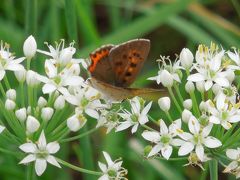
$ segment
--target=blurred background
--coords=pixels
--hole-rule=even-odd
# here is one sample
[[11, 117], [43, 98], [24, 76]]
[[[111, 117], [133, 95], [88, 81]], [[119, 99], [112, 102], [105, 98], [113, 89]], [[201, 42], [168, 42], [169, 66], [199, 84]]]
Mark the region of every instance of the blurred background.
[[[155, 60], [159, 58], [159, 55], [169, 55], [174, 61], [176, 52], [178, 55], [183, 47], [187, 47], [195, 52], [198, 44], [203, 43], [209, 45], [211, 41], [216, 43], [227, 49], [234, 46], [239, 48], [240, 42], [240, 0], [200, 0], [196, 1], [190, 0], [64, 0], [1, 0], [0, 9], [0, 39], [11, 44], [11, 50], [19, 57], [23, 55], [22, 48], [23, 43], [27, 36], [31, 34], [35, 36], [39, 49], [47, 50], [46, 42], [53, 44], [61, 39], [65, 39], [67, 43], [74, 41], [77, 49], [77, 57], [81, 57], [88, 58], [89, 53], [101, 45], [109, 43], [116, 44], [135, 38], [146, 38], [151, 40], [151, 50], [147, 61], [141, 73], [133, 86], [138, 87], [154, 86], [155, 83], [146, 80], [146, 78], [157, 74], [158, 66]], [[104, 130], [94, 133], [90, 138], [89, 152], [82, 152], [81, 146], [86, 145], [87, 139], [82, 139], [69, 145], [65, 144], [61, 146], [61, 152], [59, 156], [77, 165], [90, 169], [98, 170], [97, 163], [99, 159], [103, 161], [101, 151], [107, 151], [112, 155], [113, 159], [122, 157], [124, 161], [124, 166], [129, 170], [128, 179], [206, 179], [208, 176], [208, 171], [202, 171], [197, 167], [182, 167], [187, 161], [178, 162], [174, 161], [167, 162], [162, 160], [154, 160], [148, 161], [143, 159], [141, 155], [142, 151], [142, 146], [146, 145], [146, 142], [135, 141], [134, 138], [143, 139], [140, 137], [141, 131], [133, 136], [125, 131], [121, 133], [111, 133], [106, 136]], [[0, 156], [0, 179], [24, 179], [24, 174], [23, 167], [17, 164], [17, 160], [9, 156]], [[61, 170], [49, 166], [47, 170], [40, 179], [84, 179], [89, 180], [97, 178], [95, 177], [81, 174], [65, 168]], [[33, 62], [35, 70], [42, 71], [42, 65], [44, 61], [40, 58]], [[157, 120], [159, 111], [156, 106], [156, 110], [151, 113]], [[231, 176], [227, 177], [220, 173], [220, 179], [231, 179]], [[97, 123], [93, 119], [88, 126], [93, 126]]]

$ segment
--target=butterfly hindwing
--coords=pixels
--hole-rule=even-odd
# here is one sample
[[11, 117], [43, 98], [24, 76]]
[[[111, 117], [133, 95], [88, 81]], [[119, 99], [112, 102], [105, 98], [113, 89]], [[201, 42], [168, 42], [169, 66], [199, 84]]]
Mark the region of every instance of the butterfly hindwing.
[[109, 57], [110, 63], [111, 63], [113, 68], [113, 72], [115, 73], [115, 85], [118, 86], [123, 87], [127, 87], [133, 83], [142, 67], [148, 55], [150, 48], [150, 41], [146, 39], [135, 39], [119, 45], [112, 48], [109, 53]]
[[114, 84], [115, 80], [115, 78], [112, 66], [109, 60], [109, 54], [110, 50], [115, 46], [111, 45], [106, 45], [99, 48], [90, 54], [91, 64], [88, 69], [93, 77], [97, 78], [97, 79], [110, 84]]

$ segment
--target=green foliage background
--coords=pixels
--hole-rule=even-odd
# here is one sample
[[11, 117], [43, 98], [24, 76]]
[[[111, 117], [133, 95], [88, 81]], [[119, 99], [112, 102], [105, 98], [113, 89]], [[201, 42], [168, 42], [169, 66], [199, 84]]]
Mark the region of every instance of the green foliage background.
[[[64, 0], [1, 0], [0, 7], [0, 39], [11, 44], [11, 50], [16, 53], [16, 56], [23, 56], [22, 45], [26, 37], [31, 34], [35, 36], [39, 49], [46, 49], [44, 42], [54, 43], [60, 39], [65, 38], [67, 43], [75, 41], [77, 49], [77, 56], [87, 58], [89, 53], [99, 46], [108, 43], [115, 44], [136, 38], [147, 38], [151, 40], [151, 51], [148, 60], [133, 87], [154, 86], [154, 83], [147, 81], [146, 78], [157, 74], [158, 67], [155, 61], [160, 55], [170, 55], [172, 59], [175, 59], [175, 53], [179, 53], [183, 47], [187, 47], [192, 50], [196, 50], [197, 44], [202, 43], [208, 44], [212, 41], [217, 43], [225, 48], [240, 47], [240, 2], [236, 0], [201, 0], [197, 1], [191, 0]], [[188, 162], [184, 161], [180, 162], [152, 161], [143, 160], [141, 156], [142, 151], [135, 145], [130, 147], [130, 141], [135, 137], [141, 140], [140, 133], [133, 136], [125, 131], [120, 133], [112, 133], [106, 136], [104, 131], [98, 131], [90, 137], [90, 144], [87, 138], [70, 144], [61, 145], [62, 152], [59, 156], [75, 164], [91, 169], [97, 169], [97, 160], [102, 159], [101, 151], [105, 150], [111, 154], [113, 158], [122, 157], [124, 161], [124, 166], [129, 170], [128, 179], [205, 179], [208, 175], [208, 171], [200, 171], [199, 168], [185, 167], [181, 165]], [[25, 179], [24, 167], [17, 164], [19, 160], [12, 156], [0, 155], [0, 179]], [[96, 177], [80, 174], [65, 168], [60, 170], [50, 166], [40, 179], [85, 179], [89, 180], [97, 178]], [[42, 71], [43, 60], [40, 56], [34, 63], [35, 70]], [[161, 112], [156, 106], [152, 114], [157, 120]], [[6, 144], [3, 139], [0, 139], [0, 147], [12, 146]], [[94, 120], [89, 120], [90, 127], [95, 125]], [[222, 179], [231, 179], [231, 176], [228, 177], [221, 174]], [[146, 142], [139, 142], [143, 144]]]

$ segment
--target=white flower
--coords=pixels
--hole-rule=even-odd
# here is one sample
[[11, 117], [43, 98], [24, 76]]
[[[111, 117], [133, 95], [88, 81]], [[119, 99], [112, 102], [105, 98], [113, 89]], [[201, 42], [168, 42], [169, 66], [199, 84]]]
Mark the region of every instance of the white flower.
[[240, 121], [240, 111], [238, 107], [233, 107], [235, 106], [230, 105], [227, 103], [217, 103], [216, 108], [214, 105], [211, 101], [208, 101], [209, 106], [208, 110], [211, 114], [210, 118], [209, 119], [210, 122], [216, 124], [221, 124], [225, 129], [229, 129], [232, 127], [231, 123], [235, 123]]
[[202, 81], [198, 81], [200, 82], [196, 82], [196, 87], [199, 92], [203, 93], [205, 90], [205, 86], [204, 88], [205, 83]]
[[41, 118], [45, 121], [49, 121], [51, 119], [54, 112], [54, 109], [50, 107], [44, 107], [43, 109], [42, 107], [41, 114]]
[[239, 164], [240, 156], [240, 148], [236, 148], [238, 149], [227, 149], [226, 154], [228, 158], [232, 160], [232, 162], [227, 166], [226, 167], [223, 172], [226, 173], [231, 173], [237, 176], [235, 177], [238, 178], [240, 177], [240, 168]]
[[183, 48], [180, 54], [180, 57], [179, 58], [182, 66], [186, 69], [190, 69], [193, 63], [193, 59], [194, 59], [192, 52], [187, 48]]
[[29, 115], [27, 118], [26, 124], [26, 128], [29, 133], [33, 133], [37, 131], [39, 129], [40, 125], [39, 121], [34, 117]]
[[[158, 75], [153, 77], [148, 78], [148, 80], [155, 80], [157, 83], [158, 84], [162, 83], [164, 87], [172, 87], [174, 81], [177, 81], [179, 83], [181, 82], [180, 77], [181, 72], [180, 69], [184, 69], [180, 66], [179, 65], [180, 61], [177, 61], [172, 64], [171, 59], [170, 61], [169, 57], [160, 56], [161, 59], [157, 61], [162, 62], [162, 68], [161, 66], [158, 72]], [[169, 65], [167, 64], [166, 63], [167, 60], [169, 63]]]
[[24, 122], [26, 120], [27, 116], [27, 114], [26, 110], [27, 112], [26, 108], [23, 108], [16, 110], [15, 114], [18, 119], [22, 122]]
[[139, 97], [134, 97], [134, 98], [130, 100], [131, 109], [131, 113], [127, 111], [124, 112], [126, 113], [117, 113], [126, 121], [120, 122], [120, 125], [116, 128], [116, 132], [124, 130], [132, 126], [133, 126], [131, 132], [134, 133], [136, 132], [139, 125], [143, 125], [149, 121], [148, 118], [147, 114], [151, 107], [152, 103], [153, 102], [148, 103], [144, 108], [142, 107], [141, 106], [140, 102]]
[[234, 53], [230, 51], [227, 52], [228, 56], [232, 59], [230, 60], [233, 60], [239, 68], [240, 64], [240, 58], [239, 54], [236, 49], [234, 49]]
[[73, 47], [74, 43], [71, 43], [69, 47], [65, 48], [64, 45], [64, 40], [60, 40], [62, 41], [58, 44], [57, 45], [55, 49], [52, 45], [48, 45], [50, 52], [40, 50], [36, 50], [39, 52], [46, 55], [50, 56], [53, 59], [50, 59], [52, 62], [58, 66], [62, 66], [60, 67], [66, 66], [70, 64], [77, 64], [81, 63], [84, 68], [87, 69], [87, 64], [84, 59], [76, 59], [72, 58], [76, 51], [77, 50]]
[[118, 113], [112, 110], [113, 111], [105, 110], [105, 109], [100, 111], [101, 113], [99, 119], [97, 120], [98, 122], [96, 126], [96, 128], [103, 126], [107, 128], [106, 134], [107, 132], [107, 134], [114, 128], [119, 124], [119, 117]]
[[37, 49], [37, 45], [35, 39], [31, 34], [25, 41], [23, 46], [23, 50], [24, 54], [27, 58], [33, 58], [31, 57], [35, 56]]
[[42, 97], [39, 97], [38, 102], [38, 107], [41, 108], [45, 107], [47, 105], [47, 101], [44, 97], [40, 96]]
[[82, 84], [84, 80], [83, 79], [82, 77], [73, 75], [71, 71], [71, 68], [66, 68], [64, 69], [60, 72], [58, 72], [58, 67], [50, 60], [46, 60], [45, 63], [45, 71], [48, 77], [47, 77], [40, 75], [37, 76], [38, 80], [46, 84], [42, 87], [43, 94], [49, 94], [55, 92], [53, 91], [58, 91], [63, 94], [65, 94], [67, 91], [66, 86], [78, 86]]
[[163, 97], [159, 99], [158, 102], [160, 109], [161, 109], [166, 112], [169, 111], [171, 102], [169, 97]]
[[47, 144], [44, 132], [43, 130], [36, 144], [31, 142], [26, 143], [21, 145], [19, 148], [26, 153], [30, 154], [26, 156], [23, 160], [18, 163], [22, 164], [26, 164], [35, 161], [35, 170], [37, 175], [40, 176], [43, 174], [46, 169], [47, 165], [47, 162], [57, 167], [61, 168], [61, 167], [55, 158], [52, 154], [54, 154], [59, 151], [60, 147], [58, 143], [56, 142], [51, 142]]
[[18, 81], [20, 82], [24, 82], [26, 78], [26, 73], [27, 73], [25, 69], [21, 69], [23, 70], [14, 71], [15, 76]]
[[207, 52], [203, 51], [201, 46], [200, 45], [199, 49], [196, 54], [196, 59], [197, 63], [195, 64], [195, 68], [197, 71], [197, 73], [193, 74], [188, 77], [188, 80], [195, 82], [204, 82], [205, 90], [209, 90], [212, 86], [214, 82], [223, 87], [228, 87], [230, 84], [227, 78], [226, 77], [226, 73], [221, 66], [222, 59], [224, 55], [225, 51], [221, 50], [220, 52], [212, 53], [207, 51]]
[[103, 152], [103, 154], [107, 163], [107, 165], [100, 162], [98, 162], [99, 167], [103, 173], [103, 175], [98, 179], [101, 180], [109, 180], [113, 179], [117, 180], [124, 179], [124, 177], [127, 173], [127, 170], [122, 167], [122, 161], [118, 160], [113, 161], [107, 152]]
[[192, 112], [187, 109], [184, 109], [182, 113], [182, 121], [186, 123], [188, 123], [190, 118], [191, 118], [193, 114], [192, 113]]
[[11, 100], [15, 101], [16, 99], [16, 90], [14, 89], [9, 89], [6, 93], [6, 97]]
[[97, 110], [101, 108], [105, 108], [105, 105], [101, 103], [100, 99], [99, 101], [100, 96], [99, 92], [91, 87], [89, 86], [87, 86], [83, 88], [76, 88], [74, 94], [76, 95], [71, 95], [65, 96], [66, 101], [67, 101], [71, 104], [75, 105], [76, 106], [75, 111], [80, 113], [84, 112], [88, 115], [96, 119], [100, 118], [99, 117], [99, 114]]
[[186, 92], [191, 93], [195, 90], [195, 87], [193, 83], [194, 82], [188, 81], [187, 82], [185, 85], [185, 88]]
[[9, 45], [2, 46], [4, 45], [1, 42], [0, 57], [0, 82], [3, 79], [6, 73], [6, 70], [13, 71], [20, 71], [24, 69], [23, 65], [19, 64], [24, 61], [25, 57], [17, 58], [19, 59], [13, 59], [15, 58], [11, 52], [9, 52]]
[[67, 119], [67, 125], [70, 130], [74, 132], [78, 131], [80, 129], [86, 124], [87, 120], [83, 115], [79, 113], [80, 114], [75, 114]]
[[209, 124], [205, 127], [201, 129], [200, 125], [197, 119], [193, 116], [192, 116], [189, 121], [188, 123], [188, 127], [191, 133], [185, 132], [179, 133], [178, 135], [185, 141], [181, 146], [178, 152], [178, 155], [183, 156], [188, 154], [194, 150], [194, 148], [197, 155], [197, 157], [202, 161], [204, 161], [204, 147], [212, 148], [216, 148], [222, 145], [221, 141], [220, 141], [214, 137], [210, 136], [209, 135], [211, 131], [213, 125], [211, 124]]
[[150, 131], [146, 131], [142, 133], [143, 138], [155, 144], [151, 151], [149, 152], [148, 157], [155, 155], [161, 151], [162, 156], [166, 159], [169, 159], [170, 155], [171, 156], [173, 148], [172, 146], [179, 146], [183, 141], [179, 139], [173, 138], [177, 136], [178, 132], [181, 128], [181, 120], [179, 119], [175, 121], [167, 128], [167, 127], [163, 120], [160, 121], [160, 132]]
[[13, 100], [7, 99], [5, 103], [5, 108], [8, 110], [14, 110], [16, 106], [16, 104]]
[[36, 87], [40, 82], [37, 78], [38, 76], [39, 75], [35, 72], [31, 70], [28, 70], [26, 74], [26, 81], [28, 85], [32, 87]]
[[65, 106], [65, 100], [63, 96], [61, 95], [59, 96], [58, 96], [54, 103], [54, 107], [56, 110], [60, 110], [64, 108]]
[[192, 106], [192, 100], [190, 99], [186, 99], [183, 103], [183, 107], [186, 109], [191, 110]]

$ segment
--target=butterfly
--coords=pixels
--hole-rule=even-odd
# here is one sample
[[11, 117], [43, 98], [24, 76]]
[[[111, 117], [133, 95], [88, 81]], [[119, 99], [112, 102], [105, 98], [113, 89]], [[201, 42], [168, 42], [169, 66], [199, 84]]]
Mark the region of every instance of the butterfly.
[[104, 45], [94, 51], [90, 54], [91, 64], [88, 68], [91, 75], [91, 79], [89, 81], [91, 86], [99, 90], [105, 97], [107, 99], [111, 101], [119, 101], [136, 96], [147, 97], [151, 96], [162, 90], [151, 89], [145, 88], [128, 88], [135, 80], [138, 74], [142, 68], [147, 57], [149, 53], [150, 47], [150, 40], [146, 39], [134, 39], [118, 45]]

